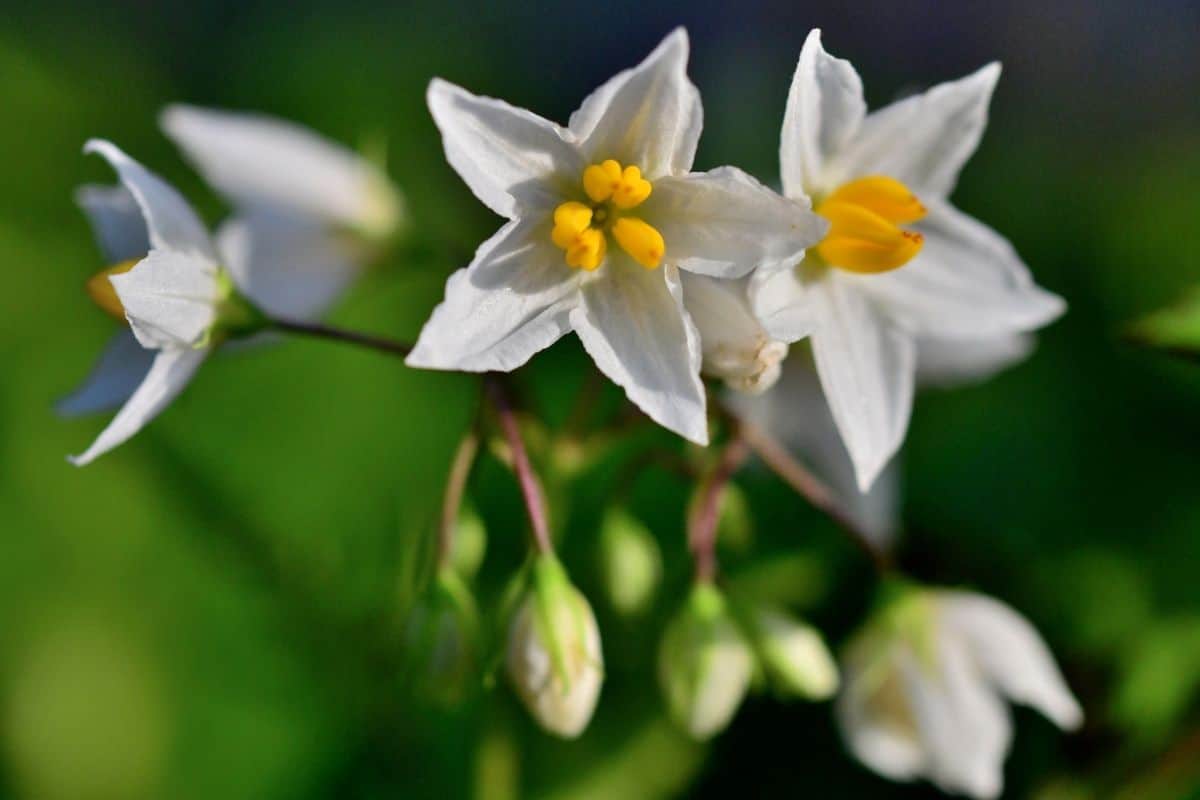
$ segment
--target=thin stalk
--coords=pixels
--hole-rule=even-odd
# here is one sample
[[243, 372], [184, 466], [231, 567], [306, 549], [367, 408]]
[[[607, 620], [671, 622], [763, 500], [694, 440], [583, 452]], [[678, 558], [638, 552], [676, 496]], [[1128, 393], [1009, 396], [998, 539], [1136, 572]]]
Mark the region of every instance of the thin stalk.
[[463, 437], [456, 450], [447, 479], [438, 531], [437, 548], [437, 563], [439, 569], [448, 566], [451, 559], [456, 527], [464, 493], [479, 446], [479, 436], [476, 428], [472, 426]]
[[268, 327], [285, 333], [356, 345], [401, 358], [405, 357], [412, 351], [412, 344], [384, 337], [339, 328], [323, 324], [284, 319], [271, 319]]
[[711, 582], [715, 577], [717, 568], [716, 557], [716, 543], [721, 503], [728, 482], [750, 455], [748, 444], [739, 431], [735, 429], [733, 438], [727, 443], [710, 475], [702, 483], [696, 504], [689, 520], [688, 531], [689, 548], [693, 557], [695, 568], [695, 577], [698, 582]]
[[519, 428], [518, 422], [507, 389], [501, 377], [495, 373], [487, 373], [484, 377], [485, 389], [496, 413], [499, 424], [511, 451], [513, 470], [519, 485], [529, 518], [534, 545], [540, 553], [549, 554], [553, 552], [544, 498], [540, 483], [530, 463]]

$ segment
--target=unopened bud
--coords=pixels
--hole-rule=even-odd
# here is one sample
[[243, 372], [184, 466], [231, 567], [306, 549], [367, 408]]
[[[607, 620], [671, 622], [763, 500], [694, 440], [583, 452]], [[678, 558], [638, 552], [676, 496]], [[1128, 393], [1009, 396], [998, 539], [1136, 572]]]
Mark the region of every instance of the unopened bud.
[[661, 643], [659, 657], [659, 677], [671, 717], [695, 739], [707, 739], [726, 727], [747, 693], [752, 675], [754, 662], [751, 650], [730, 614], [724, 596], [710, 583], [699, 583], [694, 586], [684, 607], [668, 626]]
[[458, 574], [469, 580], [476, 575], [486, 554], [487, 540], [486, 526], [477, 512], [470, 506], [464, 503], [460, 509], [456, 520], [451, 551], [451, 563]]
[[560, 563], [551, 555], [540, 555], [532, 566], [529, 585], [512, 619], [509, 630], [506, 657], [507, 671], [514, 688], [534, 718], [549, 732], [565, 738], [576, 738], [586, 727], [594, 712], [603, 678], [603, 664], [599, 631], [593, 612], [586, 599], [571, 583]]
[[793, 696], [811, 700], [823, 700], [832, 696], [838, 688], [839, 676], [835, 662], [818, 631], [811, 626], [797, 620], [779, 609], [760, 606], [752, 611], [752, 622], [756, 643], [768, 677], [777, 691], [786, 696]]
[[479, 656], [479, 621], [475, 602], [468, 588], [451, 569], [443, 569], [438, 573], [429, 589], [417, 602], [406, 625], [405, 641], [408, 648], [412, 689], [445, 705], [455, 705], [461, 702], [476, 682]]
[[601, 570], [604, 585], [613, 608], [621, 614], [631, 616], [644, 612], [651, 603], [662, 576], [662, 558], [657, 540], [643, 524], [622, 508], [612, 508], [606, 514], [601, 528], [600, 541]]

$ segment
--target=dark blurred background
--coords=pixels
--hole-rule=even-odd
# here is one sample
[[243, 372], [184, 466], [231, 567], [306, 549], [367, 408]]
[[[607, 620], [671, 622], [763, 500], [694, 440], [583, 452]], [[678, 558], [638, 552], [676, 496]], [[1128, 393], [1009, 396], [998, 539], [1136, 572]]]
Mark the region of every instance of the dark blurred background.
[[[1200, 5], [1191, 0], [1140, 2], [573, 3], [325, 2], [49, 3], [0, 6], [0, 513], [0, 796], [76, 800], [137, 798], [520, 797], [930, 796], [930, 787], [886, 784], [847, 758], [835, 734], [829, 707], [753, 698], [724, 735], [706, 747], [685, 741], [662, 717], [654, 683], [653, 643], [687, 583], [682, 524], [689, 487], [675, 476], [650, 469], [636, 484], [629, 503], [660, 540], [669, 568], [655, 611], [636, 623], [615, 618], [600, 591], [594, 562], [597, 519], [621, 480], [620, 453], [572, 484], [563, 559], [600, 614], [609, 674], [596, 721], [579, 743], [563, 744], [534, 729], [503, 684], [453, 711], [432, 709], [405, 691], [393, 658], [412, 554], [429, 536], [451, 450], [475, 408], [477, 383], [466, 376], [414, 373], [378, 356], [303, 341], [212, 361], [180, 400], [132, 442], [81, 471], [63, 460], [86, 446], [104, 420], [60, 421], [51, 403], [82, 379], [113, 327], [81, 292], [83, 280], [103, 266], [70, 192], [78, 183], [113, 180], [101, 160], [79, 154], [85, 138], [106, 136], [178, 185], [214, 223], [225, 211], [157, 131], [156, 112], [170, 100], [263, 111], [294, 119], [353, 146], [386, 143], [390, 173], [406, 193], [418, 233], [471, 249], [498, 225], [445, 164], [422, 94], [434, 74], [562, 121], [590, 89], [641, 58], [673, 25], [687, 25], [707, 118], [697, 167], [734, 163], [775, 183], [779, 121], [799, 49], [810, 27], [823, 27], [826, 48], [859, 67], [872, 106], [1000, 59], [1005, 65], [985, 140], [960, 180], [956, 203], [1010, 237], [1042, 284], [1068, 299], [1069, 314], [1045, 332], [1033, 358], [983, 385], [919, 397], [904, 459], [906, 532], [900, 559], [918, 578], [975, 587], [1014, 604], [1042, 630], [1088, 712], [1084, 731], [1069, 737], [1022, 709], [1006, 774], [1009, 796], [1179, 798], [1200, 792], [1200, 368], [1120, 344], [1123, 323], [1170, 301], [1200, 276]], [[840, 644], [868, 609], [871, 571], [829, 525], [764, 473], [741, 477], [753, 517], [752, 540], [733, 543], [724, 561], [731, 572], [773, 559], [788, 565], [790, 601]], [[340, 324], [408, 338], [417, 332], [454, 264], [429, 258], [388, 263], [368, 276], [333, 314]], [[482, 461], [470, 493], [489, 530], [489, 551], [475, 588], [486, 608], [522, 558], [523, 516], [510, 476], [492, 459]], [[576, 341], [564, 339], [519, 379], [525, 407], [553, 427], [562, 421], [589, 368]]]

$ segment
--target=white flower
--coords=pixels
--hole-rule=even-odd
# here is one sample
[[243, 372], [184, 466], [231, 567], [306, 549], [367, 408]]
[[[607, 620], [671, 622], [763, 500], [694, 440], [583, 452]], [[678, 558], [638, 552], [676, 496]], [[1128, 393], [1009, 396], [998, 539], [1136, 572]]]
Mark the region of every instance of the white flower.
[[[99, 240], [107, 257], [120, 261], [91, 280], [87, 289], [99, 306], [129, 324], [129, 333], [118, 336], [109, 346], [96, 369], [80, 391], [63, 402], [67, 413], [97, 409], [125, 400], [115, 417], [86, 452], [70, 460], [80, 467], [127, 440], [165, 408], [180, 393], [220, 338], [219, 330], [253, 323], [255, 310], [243, 302], [223, 269], [204, 225], [179, 193], [107, 141], [91, 140], [84, 151], [103, 155], [117, 172], [128, 195], [117, 189], [85, 189], [79, 200], [96, 221]], [[136, 225], [128, 211], [131, 196], [143, 218], [144, 228]]]
[[562, 567], [553, 556], [542, 555], [533, 565], [531, 585], [510, 623], [506, 653], [506, 667], [511, 682], [530, 713], [548, 731], [564, 738], [576, 738], [585, 729], [594, 712], [603, 679], [603, 662], [599, 629], [589, 602], [571, 583]]
[[278, 316], [307, 319], [321, 316], [359, 274], [371, 247], [393, 235], [403, 221], [403, 203], [400, 194], [380, 169], [351, 151], [293, 123], [257, 114], [227, 112], [173, 104], [161, 114], [161, 127], [208, 182], [234, 206], [236, 215], [221, 226], [217, 236], [226, 265], [240, 286], [261, 302], [265, 311]]
[[1082, 711], [1061, 676], [1048, 649], [1031, 625], [1008, 606], [982, 595], [960, 591], [908, 590], [892, 603], [849, 645], [843, 664], [844, 688], [836, 707], [838, 724], [851, 752], [871, 769], [892, 780], [912, 780], [923, 775], [945, 790], [984, 799], [998, 796], [1002, 789], [1003, 763], [1011, 741], [1011, 719], [1005, 699], [1034, 707], [1063, 729], [1075, 729], [1082, 721]]
[[819, 239], [826, 226], [803, 204], [785, 200], [736, 169], [724, 167], [705, 173], [690, 173], [700, 132], [702, 111], [698, 92], [686, 77], [687, 36], [677, 29], [638, 67], [622, 72], [591, 94], [564, 128], [531, 113], [435, 79], [428, 91], [429, 106], [442, 135], [448, 160], [480, 200], [509, 222], [479, 248], [472, 263], [449, 278], [445, 298], [423, 330], [408, 364], [420, 367], [477, 371], [514, 369], [573, 329], [599, 368], [654, 420], [696, 442], [707, 443], [700, 341], [681, 294], [680, 270], [716, 277], [739, 278], [758, 266], [795, 263], [806, 246]]
[[960, 169], [974, 151], [986, 125], [987, 107], [1000, 70], [994, 63], [961, 80], [945, 84], [867, 115], [859, 76], [848, 62], [830, 56], [822, 49], [818, 31], [812, 31], [804, 45], [788, 99], [781, 144], [781, 176], [786, 196], [812, 201], [817, 212], [832, 222], [829, 234], [794, 268], [756, 273], [752, 290], [755, 310], [772, 336], [787, 342], [810, 336], [817, 369], [834, 419], [854, 463], [858, 486], [868, 488], [901, 444], [908, 424], [920, 340], [996, 341], [1044, 325], [1063, 312], [1063, 301], [1037, 287], [1011, 245], [994, 231], [956, 210], [948, 201]]

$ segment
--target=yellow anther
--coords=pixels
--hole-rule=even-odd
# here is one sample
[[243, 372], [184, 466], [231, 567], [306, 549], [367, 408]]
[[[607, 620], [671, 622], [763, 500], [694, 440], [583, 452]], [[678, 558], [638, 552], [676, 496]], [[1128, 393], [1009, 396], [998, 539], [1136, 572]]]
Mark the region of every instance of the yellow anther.
[[609, 159], [598, 165], [592, 165], [586, 168], [583, 175], [583, 182], [585, 191], [590, 199], [596, 203], [603, 203], [609, 200], [621, 183], [622, 177], [622, 170], [619, 162]]
[[859, 273], [878, 273], [898, 268], [912, 259], [922, 249], [923, 239], [921, 233], [900, 229], [899, 224], [914, 222], [924, 217], [927, 210], [902, 182], [883, 176], [870, 176], [852, 181], [840, 187], [816, 207], [816, 213], [830, 221], [831, 227], [826, 237], [816, 248], [817, 254], [830, 265]]
[[554, 227], [550, 235], [554, 244], [565, 252], [568, 265], [589, 270], [596, 269], [603, 260], [606, 249], [606, 244], [603, 234], [600, 230], [590, 227], [594, 213], [591, 208], [581, 203], [572, 201], [559, 205], [554, 212]]
[[644, 221], [635, 217], [622, 217], [615, 222], [612, 228], [612, 232], [621, 248], [640, 264], [648, 269], [658, 268], [665, 253], [665, 244], [662, 236], [655, 228]]
[[606, 254], [607, 244], [605, 236], [599, 229], [589, 228], [578, 235], [570, 247], [566, 249], [566, 261], [569, 266], [580, 268], [590, 271], [595, 270], [603, 261]]
[[126, 322], [125, 310], [116, 292], [109, 279], [112, 276], [126, 273], [138, 263], [138, 258], [119, 263], [99, 272], [88, 279], [85, 285], [86, 292], [97, 307], [122, 323]]
[[640, 169], [631, 165], [624, 168], [619, 186], [613, 191], [612, 202], [620, 209], [631, 209], [640, 204], [650, 196], [652, 189], [652, 184], [642, 177]]
[[867, 176], [849, 182], [841, 186], [826, 199], [826, 203], [834, 202], [849, 203], [867, 208], [892, 223], [901, 224], [916, 222], [926, 216], [927, 210], [909, 188], [896, 179], [885, 176]]

